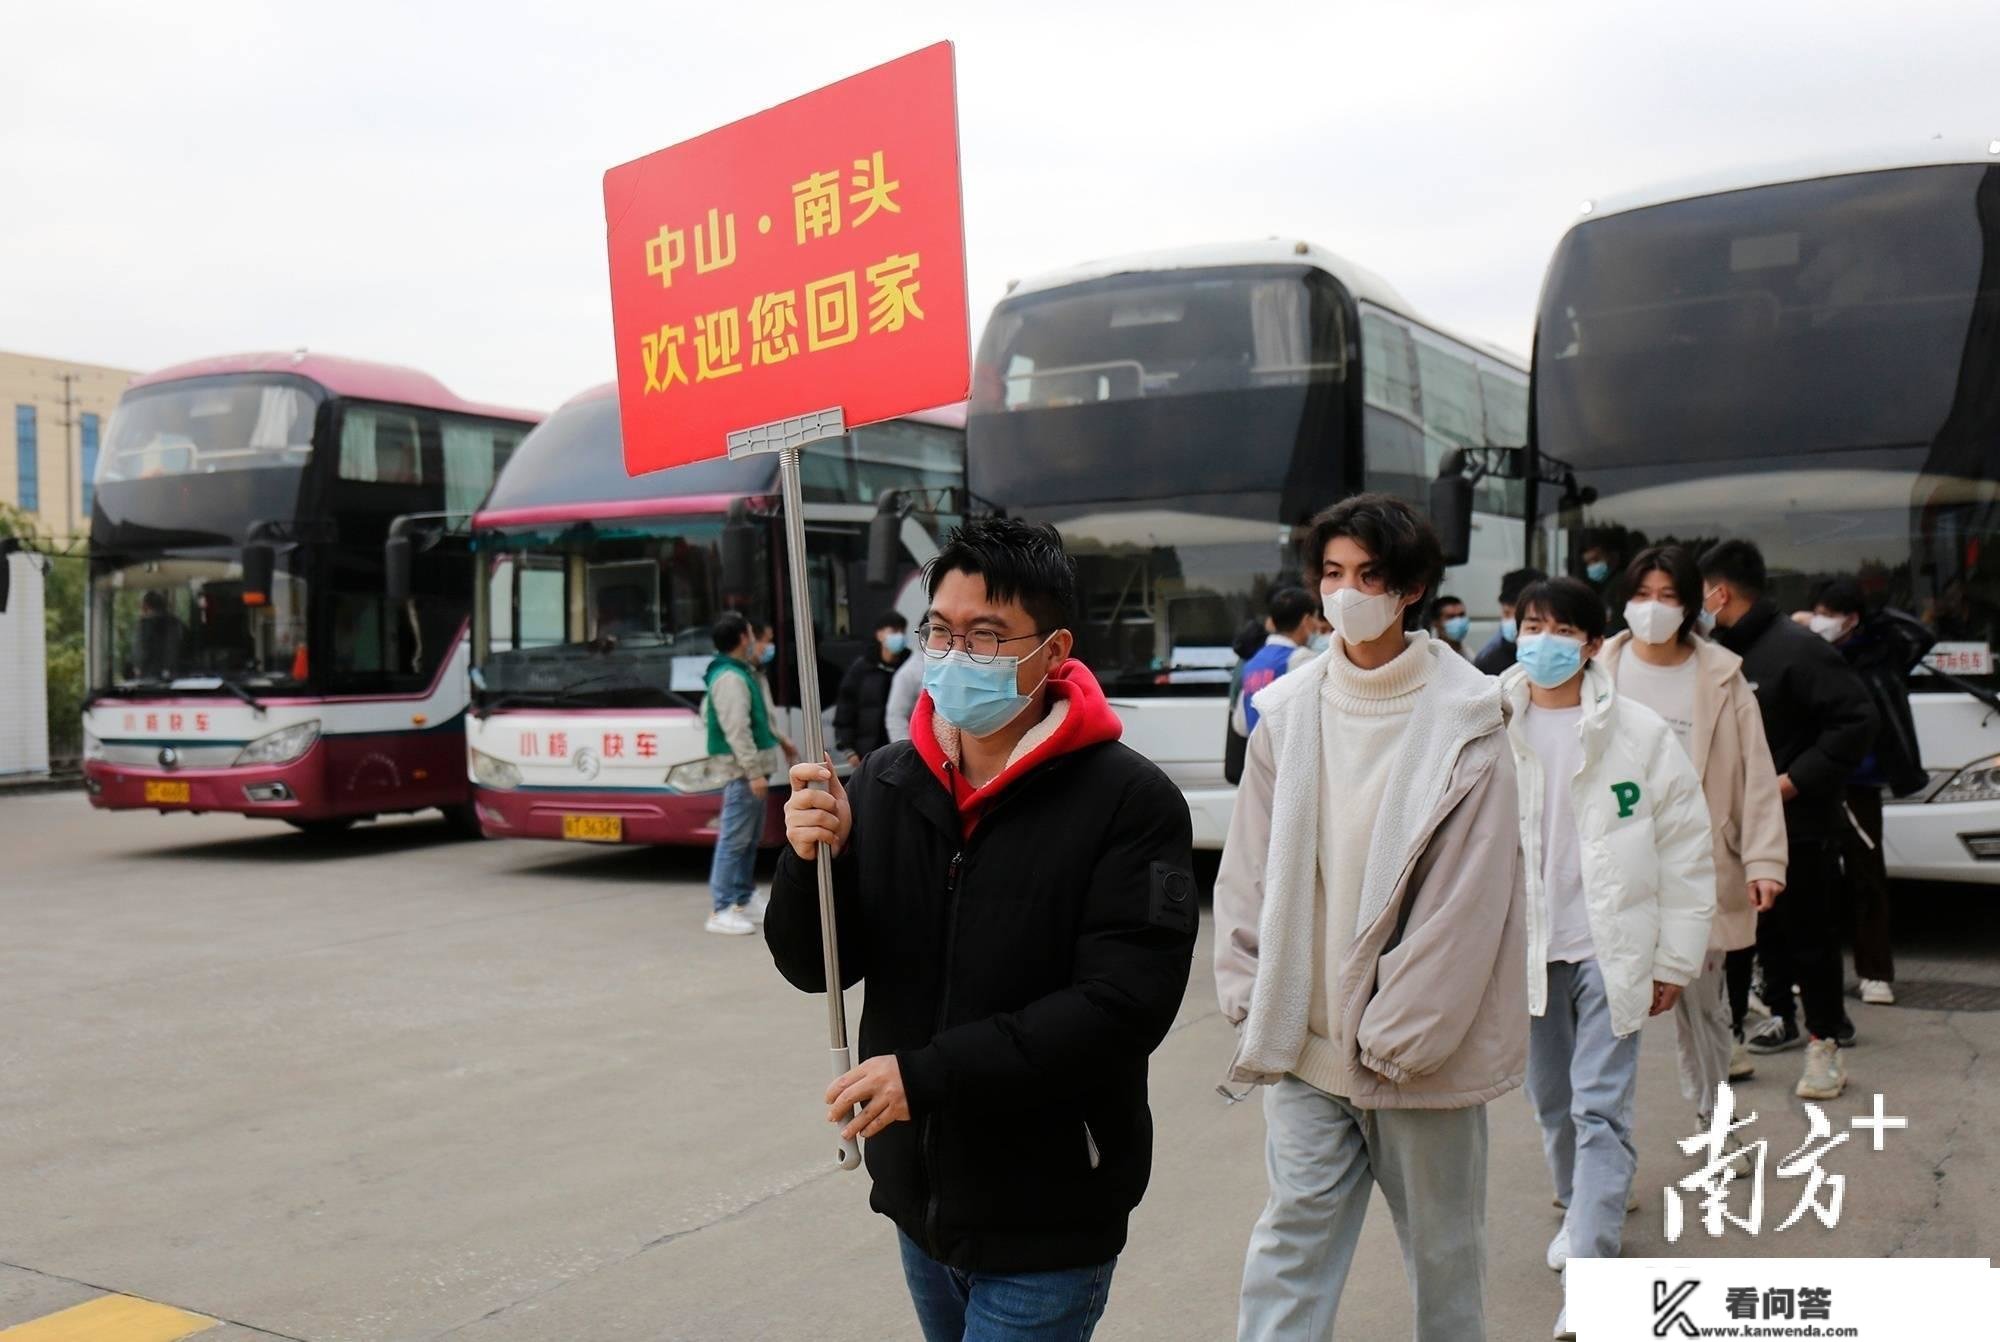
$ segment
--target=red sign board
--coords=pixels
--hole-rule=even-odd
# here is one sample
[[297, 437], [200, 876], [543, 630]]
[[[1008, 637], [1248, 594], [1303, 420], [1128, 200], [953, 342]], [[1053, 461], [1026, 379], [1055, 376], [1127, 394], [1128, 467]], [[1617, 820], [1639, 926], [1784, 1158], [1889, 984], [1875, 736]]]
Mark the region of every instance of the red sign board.
[[607, 172], [604, 184], [616, 362], [626, 467], [632, 475], [725, 454], [727, 433], [838, 406], [850, 427], [961, 400], [969, 387], [969, 337], [952, 46], [943, 42]]

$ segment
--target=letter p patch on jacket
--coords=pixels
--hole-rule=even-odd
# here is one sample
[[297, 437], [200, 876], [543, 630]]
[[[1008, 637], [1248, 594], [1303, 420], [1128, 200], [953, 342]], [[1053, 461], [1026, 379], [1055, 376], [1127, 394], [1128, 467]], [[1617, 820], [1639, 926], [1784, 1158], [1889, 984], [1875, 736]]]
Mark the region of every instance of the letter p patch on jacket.
[[1635, 782], [1626, 781], [1611, 784], [1610, 788], [1619, 807], [1618, 818], [1627, 818], [1633, 815], [1642, 794], [1640, 786]]

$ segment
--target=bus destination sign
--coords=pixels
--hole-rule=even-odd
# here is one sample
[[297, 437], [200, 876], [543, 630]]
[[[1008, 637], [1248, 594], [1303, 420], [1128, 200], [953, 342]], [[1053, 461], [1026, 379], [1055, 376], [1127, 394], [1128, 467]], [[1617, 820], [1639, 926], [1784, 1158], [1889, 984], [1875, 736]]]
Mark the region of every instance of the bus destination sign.
[[961, 400], [969, 388], [970, 368], [953, 49], [940, 43], [606, 172], [603, 187], [625, 469], [634, 475], [725, 454], [728, 433], [836, 407], [850, 427]]

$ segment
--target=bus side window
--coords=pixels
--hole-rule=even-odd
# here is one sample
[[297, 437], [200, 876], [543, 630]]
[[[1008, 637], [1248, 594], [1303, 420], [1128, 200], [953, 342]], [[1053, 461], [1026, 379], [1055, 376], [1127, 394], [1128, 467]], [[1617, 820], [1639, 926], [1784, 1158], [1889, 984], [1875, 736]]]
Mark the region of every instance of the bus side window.
[[1361, 310], [1362, 364], [1364, 394], [1363, 451], [1364, 487], [1415, 500], [1427, 499], [1429, 475], [1424, 472], [1424, 438], [1418, 391], [1416, 356], [1407, 325], [1365, 305]]
[[339, 475], [344, 480], [407, 485], [424, 483], [422, 439], [418, 417], [408, 412], [351, 404], [343, 412], [340, 439]]

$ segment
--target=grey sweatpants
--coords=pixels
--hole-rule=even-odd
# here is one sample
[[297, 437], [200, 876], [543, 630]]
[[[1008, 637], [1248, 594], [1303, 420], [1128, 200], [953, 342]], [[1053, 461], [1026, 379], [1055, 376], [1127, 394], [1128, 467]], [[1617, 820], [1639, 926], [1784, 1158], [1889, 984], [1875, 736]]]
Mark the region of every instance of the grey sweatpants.
[[1288, 1075], [1264, 1093], [1270, 1197], [1250, 1239], [1244, 1269], [1238, 1328], [1239, 1342], [1269, 1342], [1274, 1339], [1322, 1342], [1330, 1335], [1374, 1184], [1381, 1187], [1396, 1226], [1414, 1299], [1417, 1342], [1477, 1342], [1484, 1337], [1485, 1208], [1488, 1146], [1485, 1108], [1362, 1110]]
[[1701, 974], [1687, 985], [1673, 1009], [1682, 1093], [1694, 1107], [1704, 1131], [1712, 1120], [1719, 1085], [1727, 1081], [1734, 1040], [1728, 1003], [1724, 951], [1709, 951], [1704, 959]]
[[1613, 1258], [1619, 1256], [1627, 1199], [1638, 1166], [1631, 1126], [1640, 1032], [1617, 1038], [1613, 1033], [1607, 997], [1598, 963], [1594, 960], [1548, 963], [1545, 1013], [1530, 1020], [1528, 1088], [1542, 1130], [1545, 1152], [1557, 1197], [1566, 1204], [1570, 1258]]

